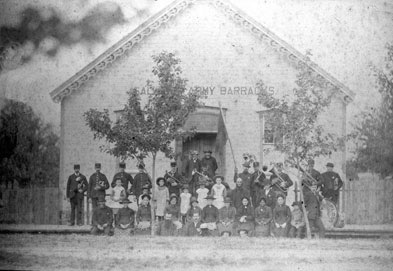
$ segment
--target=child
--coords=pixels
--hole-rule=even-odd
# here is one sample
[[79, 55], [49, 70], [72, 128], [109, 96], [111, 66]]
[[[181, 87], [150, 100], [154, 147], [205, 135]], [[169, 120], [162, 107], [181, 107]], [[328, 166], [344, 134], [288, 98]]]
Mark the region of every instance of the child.
[[118, 214], [118, 228], [122, 230], [130, 229], [130, 234], [133, 235], [134, 233], [134, 226], [135, 214], [134, 210], [130, 209], [128, 206], [130, 202], [128, 199], [125, 199], [121, 202], [124, 208], [119, 209]]
[[128, 197], [128, 198], [130, 202], [128, 205], [128, 207], [134, 211], [136, 213], [138, 210], [138, 204], [135, 194], [131, 193]]
[[277, 204], [273, 210], [273, 233], [275, 237], [287, 237], [288, 235], [289, 224], [291, 220], [291, 213], [290, 208], [286, 205], [285, 204], [285, 200], [284, 195], [280, 194], [277, 197]]
[[170, 197], [170, 203], [165, 209], [164, 214], [169, 213], [171, 213], [173, 222], [176, 226], [178, 231], [179, 230], [182, 228], [182, 223], [180, 222], [181, 218], [180, 213], [180, 208], [178, 204], [178, 197], [174, 194], [173, 193]]
[[187, 184], [186, 183], [183, 187], [183, 191], [180, 195], [180, 210], [181, 218], [183, 225], [185, 224], [188, 210], [190, 207], [190, 201], [191, 195], [189, 192], [189, 188]]
[[122, 185], [122, 180], [117, 178], [116, 183], [114, 188], [112, 188], [110, 199], [112, 200], [108, 204], [109, 207], [112, 208], [113, 213], [114, 215], [114, 219], [115, 227], [118, 227], [118, 217], [117, 215], [119, 208], [122, 208], [122, 204], [120, 202], [124, 199], [126, 198], [126, 192], [123, 186]]
[[292, 206], [293, 206], [291, 222], [291, 227], [289, 232], [289, 236], [293, 238], [301, 238], [303, 232], [305, 227], [305, 220], [304, 215], [301, 209], [301, 203], [299, 202], [293, 202]]
[[224, 177], [220, 176], [215, 176], [214, 179], [215, 184], [213, 186], [211, 192], [212, 192], [212, 196], [216, 198], [215, 199], [213, 203], [217, 208], [217, 209], [221, 209], [224, 205], [224, 199], [226, 196], [227, 192], [225, 187], [222, 183], [222, 182], [224, 179]]
[[150, 193], [150, 185], [146, 184], [148, 185], [144, 185], [142, 189], [142, 193], [139, 197], [138, 200], [138, 204], [140, 205], [142, 201], [142, 197], [145, 195], [149, 195], [149, 196], [151, 200]]
[[151, 207], [150, 203], [151, 197], [146, 194], [142, 196], [141, 202], [136, 216], [136, 224], [137, 222], [136, 228], [136, 232], [143, 235], [150, 234], [151, 226]]
[[165, 179], [161, 177], [157, 178], [156, 182], [157, 184], [157, 188], [156, 188], [153, 196], [153, 200], [155, 203], [156, 214], [155, 214], [159, 221], [163, 220], [164, 212], [165, 208], [167, 205], [169, 201], [169, 191], [167, 187], [165, 185]]
[[197, 195], [197, 199], [199, 203], [199, 207], [203, 210], [203, 209], [207, 204], [206, 198], [209, 192], [209, 191], [205, 186], [205, 182], [201, 181], [203, 182], [200, 182], [200, 189], [199, 187], [196, 191]]
[[192, 219], [195, 213], [198, 213], [200, 218], [202, 214], [202, 210], [199, 206], [199, 204], [196, 198], [195, 197], [191, 197], [190, 202], [190, 207], [187, 213], [187, 219], [188, 221], [192, 221]]

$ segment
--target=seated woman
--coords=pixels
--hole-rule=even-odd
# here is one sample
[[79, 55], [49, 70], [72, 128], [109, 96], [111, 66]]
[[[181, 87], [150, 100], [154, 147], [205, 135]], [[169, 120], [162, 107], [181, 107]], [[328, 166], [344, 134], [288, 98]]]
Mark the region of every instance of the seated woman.
[[151, 199], [150, 195], [146, 194], [141, 197], [141, 203], [138, 209], [136, 217], [136, 224], [137, 222], [136, 229], [136, 233], [144, 235], [152, 233], [151, 232], [151, 208], [150, 201]]
[[230, 205], [232, 201], [230, 197], [226, 197], [224, 200], [224, 207], [222, 207], [219, 211], [219, 222], [217, 225], [220, 237], [221, 236], [228, 236], [233, 235], [234, 222], [235, 222], [236, 209], [232, 206]]
[[270, 227], [273, 215], [272, 216], [272, 211], [270, 207], [266, 205], [266, 198], [262, 197], [259, 204], [260, 205], [255, 208], [255, 235], [258, 237], [266, 237], [270, 236]]
[[280, 194], [277, 197], [277, 203], [273, 211], [273, 228], [272, 232], [275, 237], [287, 237], [291, 219], [291, 213], [290, 209], [285, 203], [284, 195]]
[[237, 231], [240, 235], [240, 232], [247, 232], [248, 236], [252, 236], [254, 231], [254, 213], [253, 209], [250, 204], [248, 197], [243, 197], [241, 200], [241, 205], [236, 211]]
[[118, 228], [122, 230], [125, 230], [130, 229], [130, 234], [133, 235], [134, 231], [135, 211], [128, 207], [128, 206], [130, 202], [127, 198], [123, 200], [122, 199], [121, 204], [123, 204], [123, 208], [120, 208], [118, 212]]
[[178, 197], [174, 194], [173, 193], [170, 197], [170, 204], [165, 207], [165, 209], [164, 214], [169, 213], [172, 215], [172, 220], [173, 222], [176, 226], [177, 230], [180, 230], [182, 227], [181, 216], [180, 211], [180, 207], [178, 203]]
[[212, 196], [208, 196], [205, 198], [207, 201], [207, 205], [203, 208], [201, 221], [202, 223], [200, 227], [202, 231], [202, 236], [216, 236], [218, 235], [217, 228], [217, 223], [219, 218], [219, 214], [218, 210], [213, 204], [213, 202], [215, 198]]

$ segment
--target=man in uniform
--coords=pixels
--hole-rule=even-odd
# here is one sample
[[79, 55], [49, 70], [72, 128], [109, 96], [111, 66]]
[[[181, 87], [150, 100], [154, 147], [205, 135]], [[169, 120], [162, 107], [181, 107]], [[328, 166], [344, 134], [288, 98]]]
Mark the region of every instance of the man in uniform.
[[205, 150], [204, 152], [205, 156], [201, 159], [201, 163], [202, 167], [207, 167], [208, 175], [212, 177], [211, 178], [216, 175], [216, 171], [218, 167], [216, 159], [212, 156], [211, 157], [212, 151], [210, 150]]
[[[133, 187], [134, 180], [133, 179], [131, 175], [125, 172], [126, 165], [124, 162], [120, 162], [119, 165], [119, 172], [115, 174], [111, 183], [111, 187], [114, 188], [116, 185], [116, 181], [117, 179], [121, 179], [122, 183], [122, 185], [127, 193], [130, 194], [131, 190]], [[130, 183], [130, 187], [129, 189], [129, 185]]]
[[77, 225], [80, 226], [82, 225], [82, 206], [84, 197], [84, 193], [88, 187], [88, 183], [86, 177], [80, 173], [80, 165], [75, 163], [74, 168], [74, 174], [70, 175], [67, 182], [67, 187], [66, 194], [67, 198], [69, 198], [71, 206], [71, 215], [69, 223], [70, 226], [73, 226], [75, 222], [75, 209], [77, 213]]
[[198, 153], [196, 150], [192, 151], [191, 152], [191, 159], [187, 160], [184, 170], [183, 176], [184, 175], [190, 188], [190, 193], [194, 196], [196, 196], [196, 188], [198, 180], [198, 176], [196, 172], [194, 171], [201, 172], [201, 166], [202, 168], [201, 162], [198, 158]]
[[276, 204], [277, 200], [277, 195], [275, 191], [274, 191], [272, 187], [271, 182], [269, 179], [265, 179], [265, 180], [263, 183], [263, 190], [261, 191], [260, 198], [257, 198], [257, 202], [261, 200], [263, 198], [265, 198], [266, 202], [266, 205], [270, 207], [273, 210]]
[[114, 234], [114, 230], [112, 225], [113, 221], [113, 214], [112, 209], [106, 206], [105, 203], [105, 197], [99, 197], [97, 201], [99, 207], [94, 210], [93, 209], [92, 224], [93, 226], [91, 230], [91, 234], [93, 235], [97, 235], [103, 233], [108, 236], [112, 236]]
[[260, 169], [260, 163], [258, 162], [254, 162], [253, 164], [254, 170], [253, 174], [251, 176], [252, 189], [251, 194], [253, 207], [257, 207], [259, 204], [258, 198], [260, 201], [261, 196], [260, 196], [263, 189], [263, 185], [266, 178], [265, 174]]
[[133, 191], [136, 197], [139, 199], [139, 198], [142, 193], [142, 191], [143, 187], [147, 186], [151, 187], [152, 183], [150, 177], [145, 170], [145, 166], [143, 162], [141, 162], [138, 164], [138, 168], [139, 172], [135, 175], [134, 180], [134, 191]]
[[320, 172], [314, 169], [315, 162], [313, 159], [309, 159], [308, 162], [307, 168], [306, 169], [306, 173], [303, 173], [303, 183], [307, 183], [309, 185], [303, 185], [304, 191], [310, 190], [310, 186], [313, 184], [317, 184], [318, 188], [321, 184], [321, 176]]
[[325, 229], [323, 224], [320, 218], [321, 214], [320, 209], [320, 202], [322, 198], [317, 191], [317, 186], [318, 185], [314, 184], [310, 187], [311, 190], [306, 191], [304, 195], [304, 202], [311, 230], [312, 231], [318, 230], [319, 234], [319, 237], [324, 238], [325, 234]]
[[101, 164], [96, 162], [95, 167], [96, 172], [91, 175], [89, 179], [89, 183], [87, 195], [90, 200], [92, 204], [93, 211], [95, 210], [97, 206], [97, 202], [99, 197], [103, 197], [105, 200], [105, 190], [109, 188], [109, 183], [106, 176], [100, 172], [101, 168]]
[[339, 174], [333, 171], [334, 165], [334, 164], [330, 162], [326, 164], [327, 170], [326, 172], [325, 172], [321, 175], [322, 183], [321, 182], [322, 194], [323, 196], [329, 199], [331, 199], [332, 202], [337, 205], [338, 201], [339, 193], [340, 188], [343, 186], [343, 182], [340, 177]]
[[242, 171], [239, 175], [238, 172], [238, 170], [235, 166], [234, 182], [237, 183], [237, 179], [240, 178], [242, 179], [242, 185], [244, 189], [248, 191], [249, 195], [251, 195], [252, 187], [251, 173], [249, 173], [250, 163], [251, 162], [244, 162], [242, 166], [243, 166], [243, 173]]
[[247, 197], [249, 200], [250, 198], [250, 192], [243, 187], [243, 180], [239, 177], [236, 181], [236, 187], [232, 190], [231, 191], [230, 196], [234, 207], [237, 209], [242, 206], [242, 198]]
[[273, 190], [277, 193], [275, 194], [281, 193], [285, 195], [286, 198], [287, 194], [287, 189], [294, 184], [293, 183], [293, 182], [287, 174], [283, 172], [283, 163], [280, 162], [276, 164], [276, 174], [273, 170], [273, 173], [270, 179], [273, 186]]
[[164, 177], [166, 181], [166, 187], [167, 185], [169, 191], [169, 195], [174, 194], [178, 197], [180, 196], [180, 189], [182, 185], [183, 180], [181, 175], [178, 172], [177, 167], [177, 163], [175, 162], [171, 162], [170, 165], [171, 166], [171, 170], [164, 175]]

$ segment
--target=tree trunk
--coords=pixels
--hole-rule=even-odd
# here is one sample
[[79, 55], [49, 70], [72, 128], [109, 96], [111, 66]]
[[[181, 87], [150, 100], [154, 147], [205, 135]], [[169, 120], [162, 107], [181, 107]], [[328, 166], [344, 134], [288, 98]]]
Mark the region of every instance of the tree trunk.
[[[156, 154], [155, 152], [151, 154], [153, 159], [152, 164], [152, 193], [153, 191], [152, 196], [153, 196], [154, 196], [156, 187], [155, 178], [155, 168], [156, 158]], [[151, 235], [154, 236], [155, 234], [155, 205], [153, 197], [152, 197], [151, 212], [151, 222], [152, 220], [151, 227]]]
[[[300, 199], [302, 203], [302, 208], [305, 219], [306, 227], [306, 236], [309, 241], [311, 238], [311, 233], [310, 226], [307, 213], [305, 206], [303, 190], [303, 185], [301, 185], [300, 189], [299, 187], [300, 195]], [[299, 161], [300, 160], [296, 159], [298, 173], [300, 178], [301, 184], [303, 184], [302, 178], [301, 178]]]

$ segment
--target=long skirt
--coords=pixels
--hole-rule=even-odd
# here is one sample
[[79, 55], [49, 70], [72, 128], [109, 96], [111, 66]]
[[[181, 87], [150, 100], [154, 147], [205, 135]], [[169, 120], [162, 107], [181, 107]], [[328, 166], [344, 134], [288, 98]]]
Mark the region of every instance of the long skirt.
[[270, 235], [270, 223], [266, 224], [256, 224], [255, 231], [255, 236], [258, 237], [269, 237]]
[[276, 237], [280, 238], [283, 237], [288, 237], [289, 226], [287, 223], [286, 227], [282, 228], [283, 227], [276, 227], [275, 223], [272, 223], [272, 232], [275, 238]]
[[220, 223], [217, 224], [218, 231], [220, 236], [223, 235], [224, 232], [228, 232], [230, 235], [234, 235], [234, 223], [225, 224], [225, 225], [220, 222]]
[[138, 223], [135, 230], [135, 234], [140, 235], [150, 235], [151, 233], [151, 225], [150, 221], [142, 221]]

